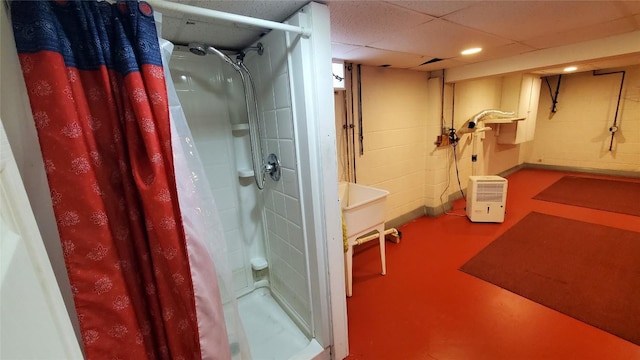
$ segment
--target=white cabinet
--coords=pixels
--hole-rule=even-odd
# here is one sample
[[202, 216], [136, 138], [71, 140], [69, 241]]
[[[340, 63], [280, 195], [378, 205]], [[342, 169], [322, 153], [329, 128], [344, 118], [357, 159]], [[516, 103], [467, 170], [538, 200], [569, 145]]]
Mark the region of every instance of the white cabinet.
[[517, 144], [533, 140], [535, 129], [540, 91], [541, 79], [537, 75], [529, 74], [517, 74], [503, 77], [503, 85], [500, 109], [504, 111], [515, 111], [517, 118], [524, 118], [523, 120], [505, 124], [500, 124], [496, 130], [497, 142], [500, 144]]

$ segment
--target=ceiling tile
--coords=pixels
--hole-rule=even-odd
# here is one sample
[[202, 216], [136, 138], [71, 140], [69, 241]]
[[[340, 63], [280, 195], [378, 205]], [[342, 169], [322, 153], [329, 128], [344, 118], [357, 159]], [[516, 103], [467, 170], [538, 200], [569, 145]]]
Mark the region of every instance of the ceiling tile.
[[438, 62], [429, 64], [427, 64], [415, 67], [410, 67], [409, 70], [422, 71], [431, 71], [445, 69], [457, 66], [463, 65], [465, 64], [461, 62], [456, 60], [449, 59]]
[[631, 18], [623, 18], [607, 22], [586, 26], [558, 33], [550, 34], [541, 36], [523, 41], [523, 43], [532, 47], [539, 49], [555, 47], [600, 38], [611, 36], [633, 31], [635, 30]]
[[406, 30], [434, 19], [430, 16], [418, 13], [383, 2], [373, 1], [328, 1], [331, 20], [331, 37], [333, 42], [357, 45], [369, 45], [391, 33]]
[[611, 1], [482, 1], [473, 6], [443, 17], [447, 20], [506, 38], [521, 41], [546, 35], [570, 30], [587, 26], [595, 22], [603, 22], [612, 20], [628, 15]]
[[360, 48], [360, 46], [345, 44], [338, 43], [332, 42], [331, 45], [332, 53], [332, 57], [335, 59], [347, 59], [348, 57], [348, 53], [356, 49]]
[[344, 60], [374, 66], [388, 65], [391, 67], [400, 68], [404, 68], [416, 66], [433, 58], [416, 54], [391, 51], [367, 47], [358, 47], [357, 49], [350, 51]]
[[466, 56], [460, 55], [454, 58], [454, 59], [459, 61], [463, 63], [472, 63], [491, 60], [519, 55], [527, 52], [536, 50], [535, 48], [525, 45], [517, 43], [508, 44], [483, 50], [483, 51], [477, 54]]
[[470, 6], [476, 3], [475, 1], [426, 1], [390, 1], [389, 3], [435, 17], [440, 17], [460, 10]]
[[464, 49], [472, 47], [482, 47], [486, 51], [492, 48], [505, 45], [511, 42], [506, 40], [442, 20], [437, 19], [414, 28], [393, 34], [388, 35], [385, 39], [371, 44], [375, 47], [411, 53], [430, 54], [440, 58], [450, 58], [458, 56], [460, 52]]

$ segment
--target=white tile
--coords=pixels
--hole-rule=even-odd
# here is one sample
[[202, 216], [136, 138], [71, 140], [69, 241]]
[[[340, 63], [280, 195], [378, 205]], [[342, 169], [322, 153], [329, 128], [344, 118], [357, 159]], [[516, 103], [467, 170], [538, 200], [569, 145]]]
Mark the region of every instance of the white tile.
[[[230, 251], [229, 252], [243, 249], [242, 243], [237, 240], [241, 238], [241, 233], [240, 229], [235, 228], [237, 229], [234, 229], [229, 231], [225, 231], [225, 238], [227, 246], [227, 251]], [[223, 228], [225, 225], [227, 224], [223, 224]]]
[[239, 228], [239, 221], [237, 212], [235, 208], [230, 208], [232, 209], [228, 209], [221, 211], [219, 209], [219, 217], [224, 229], [227, 231], [234, 230]]
[[295, 158], [295, 150], [293, 140], [284, 139], [279, 141], [280, 157], [281, 165], [286, 168], [291, 169], [296, 169]]
[[232, 274], [234, 289], [237, 292], [247, 287], [248, 285], [247, 281], [246, 272], [243, 270], [237, 270], [232, 273]]
[[213, 194], [217, 204], [220, 209], [229, 209], [233, 208], [237, 206], [236, 196], [233, 188], [219, 188], [213, 190]]
[[276, 215], [273, 211], [269, 210], [266, 210], [267, 228], [270, 231], [275, 231], [276, 227]]
[[227, 188], [232, 188], [233, 184], [233, 179], [235, 179], [234, 173], [231, 164], [221, 164], [217, 163], [219, 164], [207, 165], [204, 166], [205, 173], [207, 177], [207, 180], [212, 189]]
[[283, 139], [293, 139], [293, 125], [291, 108], [283, 108], [276, 111], [277, 122], [278, 138]]
[[296, 249], [292, 248], [290, 252], [290, 257], [289, 262], [292, 268], [301, 276], [306, 278], [306, 256], [302, 253]]
[[286, 168], [282, 168], [281, 178], [281, 182], [283, 186], [283, 190], [285, 194], [289, 196], [294, 198], [299, 199], [298, 185], [298, 181], [297, 174], [295, 170], [288, 169]]
[[274, 139], [278, 138], [278, 123], [275, 110], [264, 111], [264, 126], [266, 130], [266, 137], [270, 139]]
[[284, 196], [286, 209], [287, 219], [297, 225], [302, 226], [302, 218], [299, 201], [296, 199], [288, 196]]
[[300, 252], [305, 253], [304, 236], [301, 227], [292, 223], [288, 223], [288, 229], [289, 241], [292, 246]]
[[283, 74], [278, 76], [275, 80], [274, 85], [275, 105], [276, 109], [279, 109], [291, 106], [291, 101], [289, 89], [289, 78], [288, 74]]
[[273, 153], [280, 158], [280, 151], [279, 142], [280, 141], [268, 139], [270, 140], [266, 140], [266, 146], [267, 154]]
[[277, 214], [281, 216], [286, 218], [286, 213], [285, 196], [281, 193], [277, 191], [273, 191], [273, 195], [274, 209]]
[[236, 251], [232, 251], [228, 252], [228, 254], [229, 264], [232, 270], [238, 269], [242, 269], [245, 267], [244, 256], [242, 252], [243, 251], [237, 250]]
[[281, 216], [276, 216], [276, 234], [281, 238], [286, 241], [288, 241], [288, 231], [287, 222], [285, 218]]

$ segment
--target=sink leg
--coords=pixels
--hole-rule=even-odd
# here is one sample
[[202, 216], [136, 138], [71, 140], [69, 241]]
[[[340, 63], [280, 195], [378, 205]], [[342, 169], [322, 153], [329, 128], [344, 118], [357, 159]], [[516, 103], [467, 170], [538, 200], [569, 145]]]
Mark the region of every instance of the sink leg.
[[384, 224], [383, 224], [377, 228], [377, 230], [379, 234], [379, 240], [380, 252], [382, 268], [382, 275], [386, 275], [386, 264], [385, 243], [385, 235]]
[[346, 291], [346, 295], [351, 298], [352, 294], [352, 264], [353, 246], [349, 240], [348, 250], [344, 253], [345, 261], [345, 265], [346, 271], [345, 270]]

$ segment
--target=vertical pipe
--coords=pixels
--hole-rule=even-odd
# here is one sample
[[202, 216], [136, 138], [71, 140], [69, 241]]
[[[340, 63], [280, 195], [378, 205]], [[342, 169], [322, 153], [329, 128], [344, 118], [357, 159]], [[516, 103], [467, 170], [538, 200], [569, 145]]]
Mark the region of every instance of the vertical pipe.
[[553, 102], [552, 107], [552, 113], [556, 113], [557, 111], [557, 107], [559, 92], [562, 76], [562, 74], [560, 74], [558, 78], [557, 86], [556, 87], [555, 94], [552, 99]]
[[597, 73], [595, 70], [591, 73], [595, 76], [607, 75], [620, 73], [622, 74], [619, 91], [614, 119], [613, 123], [609, 130], [611, 133], [611, 137], [610, 142], [609, 151], [612, 151], [613, 141], [616, 133], [618, 129], [617, 126], [617, 120], [620, 104], [624, 83], [626, 71], [616, 71], [604, 73]]
[[355, 136], [354, 111], [353, 80], [353, 65], [351, 62], [348, 67], [349, 75], [349, 85], [350, 105], [351, 109], [349, 118], [350, 122], [349, 124], [350, 130], [348, 133], [350, 137], [351, 143], [350, 151], [349, 152], [350, 160], [352, 163], [352, 173], [353, 177], [349, 180], [355, 182], [357, 181], [357, 174], [355, 152]]
[[357, 69], [358, 67], [358, 79], [357, 77], [358, 85], [358, 115], [359, 135], [360, 155], [362, 156], [364, 152], [363, 143], [363, 126], [362, 105], [361, 82], [361, 64], [358, 64]]

